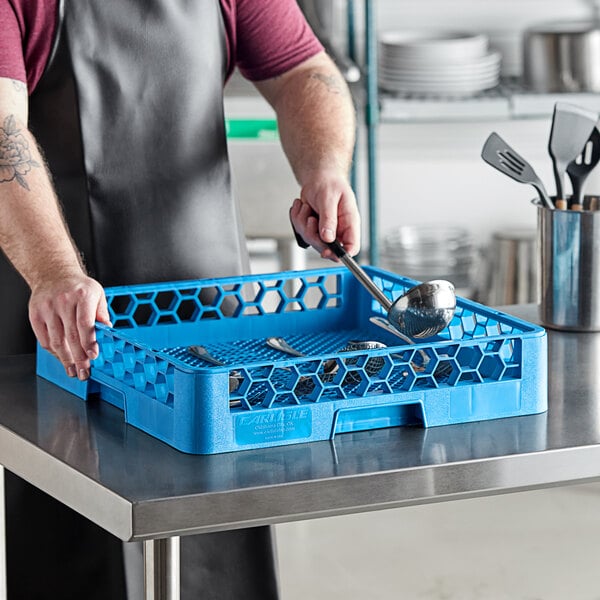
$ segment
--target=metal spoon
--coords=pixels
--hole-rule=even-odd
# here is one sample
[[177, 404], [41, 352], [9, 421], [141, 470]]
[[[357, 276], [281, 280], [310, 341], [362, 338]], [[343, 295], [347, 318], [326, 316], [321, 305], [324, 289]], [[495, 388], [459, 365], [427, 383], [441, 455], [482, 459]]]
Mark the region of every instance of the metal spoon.
[[[217, 366], [227, 366], [226, 364], [210, 354], [208, 350], [204, 346], [198, 345], [192, 345], [187, 348], [188, 352], [205, 361]], [[236, 390], [242, 382], [242, 374], [238, 371], [235, 370], [230, 372], [229, 379], [229, 391], [230, 393]], [[230, 407], [240, 405], [240, 401], [230, 401]]]
[[[308, 356], [294, 348], [282, 337], [274, 336], [267, 338], [266, 343], [268, 346], [281, 352], [297, 357], [306, 357]], [[338, 363], [333, 359], [323, 362], [323, 373], [319, 375], [321, 380], [327, 382], [332, 381], [338, 369]], [[299, 384], [302, 385], [310, 384], [310, 377], [303, 376], [299, 380]]]
[[204, 346], [198, 345], [193, 345], [188, 347], [188, 351], [192, 354], [201, 359], [214, 365], [219, 366], [226, 366], [226, 364], [209, 353], [209, 352]]
[[[349, 352], [363, 350], [368, 350], [386, 348], [386, 344], [378, 341], [368, 340], [349, 340], [344, 348], [342, 348], [341, 352]], [[365, 370], [368, 375], [372, 376], [378, 374], [385, 364], [385, 360], [382, 356], [376, 357], [368, 358], [365, 364]], [[361, 378], [352, 372], [347, 375], [350, 383], [359, 383]]]
[[387, 312], [387, 317], [391, 324], [403, 334], [416, 338], [426, 338], [437, 334], [449, 324], [454, 315], [456, 304], [456, 297], [453, 284], [445, 280], [434, 280], [422, 283], [410, 289], [393, 302], [388, 299], [367, 274], [337, 241], [328, 244], [329, 248], [333, 251], [367, 290], [381, 305]]
[[[411, 338], [405, 335], [396, 329], [388, 320], [378, 316], [372, 316], [369, 320], [374, 324], [391, 333], [395, 335], [404, 341], [408, 344], [414, 345], [415, 343]], [[430, 358], [424, 350], [420, 349], [418, 351], [423, 359], [424, 365], [429, 362]]]
[[[307, 357], [307, 355], [294, 348], [282, 337], [274, 336], [267, 338], [266, 344], [272, 348], [296, 357]], [[323, 368], [325, 375], [334, 374], [337, 370], [338, 365], [335, 359], [329, 359], [323, 363]]]
[[[266, 339], [266, 344], [275, 349], [293, 356], [300, 357], [306, 357], [308, 356], [292, 347], [284, 338], [272, 336]], [[346, 352], [384, 348], [387, 346], [380, 341], [370, 341], [350, 340], [339, 352]], [[329, 359], [323, 363], [323, 380], [331, 380], [339, 368], [336, 359]], [[368, 374], [373, 375], [380, 371], [384, 363], [383, 357], [374, 357], [368, 359], [365, 366]]]
[[[407, 343], [415, 346], [415, 342], [407, 336], [401, 333], [384, 318], [377, 316], [372, 316], [369, 320], [374, 324], [395, 335]], [[434, 373], [434, 377], [446, 377], [451, 374], [452, 369], [451, 365], [446, 362], [437, 366]], [[422, 367], [411, 362], [414, 369], [419, 370], [424, 370], [431, 360], [430, 356], [422, 349], [417, 349], [423, 361]]]

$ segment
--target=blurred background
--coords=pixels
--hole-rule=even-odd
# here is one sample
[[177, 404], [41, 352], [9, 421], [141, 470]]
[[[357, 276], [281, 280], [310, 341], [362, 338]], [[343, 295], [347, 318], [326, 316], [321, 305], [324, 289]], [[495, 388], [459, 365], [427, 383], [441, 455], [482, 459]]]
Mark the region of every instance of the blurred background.
[[[372, 2], [374, 17], [371, 32], [379, 43], [393, 33], [450, 31], [484, 35], [491, 53], [499, 53], [498, 79], [486, 88], [465, 94], [413, 93], [386, 87], [380, 71], [377, 100], [379, 113], [374, 154], [368, 155], [365, 122], [365, 3], [357, 0], [298, 0], [301, 7], [350, 80], [356, 75], [344, 60], [349, 53], [349, 30], [361, 79], [350, 83], [356, 101], [360, 126], [355, 164], [356, 190], [365, 226], [363, 262], [369, 262], [369, 161], [373, 161], [376, 178], [375, 219], [379, 251], [377, 265], [419, 279], [443, 276], [454, 281], [461, 294], [489, 304], [504, 304], [537, 300], [537, 269], [535, 243], [536, 211], [530, 201], [537, 196], [533, 187], [518, 184], [485, 164], [479, 155], [486, 138], [494, 130], [530, 162], [552, 195], [554, 189], [551, 162], [547, 149], [554, 103], [560, 100], [600, 111], [599, 90], [576, 89], [569, 92], [541, 92], [530, 87], [523, 74], [526, 30], [549, 22], [562, 23], [592, 19], [597, 15], [598, 3], [587, 0], [379, 0]], [[287, 219], [287, 209], [299, 190], [279, 146], [272, 111], [248, 83], [235, 75], [227, 87], [226, 112], [230, 125], [230, 149], [236, 190], [240, 199], [255, 272], [324, 265], [314, 252], [295, 249]], [[600, 169], [589, 176], [585, 192], [600, 194]], [[600, 45], [588, 49], [600, 70]], [[379, 60], [385, 60], [385, 48], [378, 47]]]
[[[581, 85], [570, 91], [538, 91], [524, 77], [525, 31], [548, 22], [588, 21], [598, 17], [598, 3], [582, 0], [374, 0], [373, 34], [379, 42], [390, 32], [456, 31], [485, 35], [491, 52], [501, 53], [497, 80], [491, 87], [467, 94], [427, 94], [378, 88], [377, 105], [380, 112], [373, 155], [367, 153], [365, 118], [365, 2], [354, 0], [304, 0], [299, 3], [321, 36], [343, 58], [337, 58], [351, 80], [357, 75], [347, 65], [349, 25], [353, 34], [360, 79], [350, 83], [356, 100], [360, 126], [355, 167], [356, 191], [364, 221], [365, 248], [360, 260], [369, 263], [369, 160], [373, 161], [376, 174], [375, 217], [380, 254], [377, 265], [419, 279], [443, 276], [455, 282], [460, 293], [491, 305], [537, 301], [537, 261], [535, 189], [509, 179], [483, 162], [480, 151], [488, 135], [495, 130], [530, 162], [552, 195], [555, 189], [548, 149], [553, 106], [558, 100], [600, 111], [600, 94]], [[310, 599], [379, 600], [565, 600], [598, 600], [594, 566], [600, 531], [597, 484], [592, 484], [285, 524], [277, 527], [284, 600]], [[255, 272], [328, 265], [312, 251], [300, 251], [292, 240], [286, 212], [298, 189], [278, 143], [272, 111], [240, 77], [234, 77], [227, 88], [226, 109], [230, 125], [230, 150], [236, 189], [240, 200]], [[600, 195], [600, 169], [590, 175], [585, 192]], [[590, 45], [589, 61], [600, 69], [600, 46]]]

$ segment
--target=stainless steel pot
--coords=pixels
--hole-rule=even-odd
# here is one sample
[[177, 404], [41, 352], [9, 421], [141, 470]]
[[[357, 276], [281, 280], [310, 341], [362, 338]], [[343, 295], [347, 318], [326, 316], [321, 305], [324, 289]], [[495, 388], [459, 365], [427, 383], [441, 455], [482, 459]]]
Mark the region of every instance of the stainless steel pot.
[[538, 92], [600, 92], [600, 21], [572, 21], [541, 24], [527, 29], [524, 34], [523, 45], [523, 79], [527, 87]]
[[491, 242], [486, 252], [486, 267], [482, 272], [481, 290], [477, 295], [477, 300], [492, 306], [538, 302], [539, 298], [539, 265], [536, 229], [511, 229], [494, 232]]

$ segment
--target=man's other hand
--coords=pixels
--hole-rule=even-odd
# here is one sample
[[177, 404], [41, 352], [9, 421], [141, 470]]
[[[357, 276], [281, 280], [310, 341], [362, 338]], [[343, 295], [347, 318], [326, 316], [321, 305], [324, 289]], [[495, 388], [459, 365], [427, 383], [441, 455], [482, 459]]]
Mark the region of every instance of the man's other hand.
[[32, 291], [29, 306], [29, 317], [35, 334], [41, 346], [53, 354], [60, 360], [69, 376], [85, 380], [90, 376], [90, 360], [98, 357], [98, 347], [95, 331], [95, 321], [111, 325], [106, 300], [102, 286], [95, 280], [82, 273], [35, 285]]

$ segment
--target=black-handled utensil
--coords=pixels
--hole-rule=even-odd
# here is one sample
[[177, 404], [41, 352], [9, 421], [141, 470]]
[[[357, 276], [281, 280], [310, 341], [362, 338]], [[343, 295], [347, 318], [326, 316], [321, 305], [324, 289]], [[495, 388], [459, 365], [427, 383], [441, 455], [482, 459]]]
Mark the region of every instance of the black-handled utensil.
[[492, 132], [489, 136], [484, 144], [481, 155], [484, 161], [504, 174], [521, 183], [530, 184], [536, 189], [543, 204], [549, 209], [555, 209], [541, 180], [529, 163], [495, 132]]
[[567, 204], [564, 194], [564, 178], [568, 165], [581, 154], [584, 147], [598, 121], [598, 113], [568, 103], [556, 102], [553, 113], [552, 124], [548, 146], [548, 150], [552, 159], [556, 190], [556, 199], [555, 204], [557, 209], [567, 209]]
[[593, 130], [581, 154], [567, 165], [567, 173], [571, 182], [572, 188], [572, 202], [569, 207], [572, 210], [583, 210], [583, 186], [588, 176], [600, 160], [600, 132], [596, 126]]

